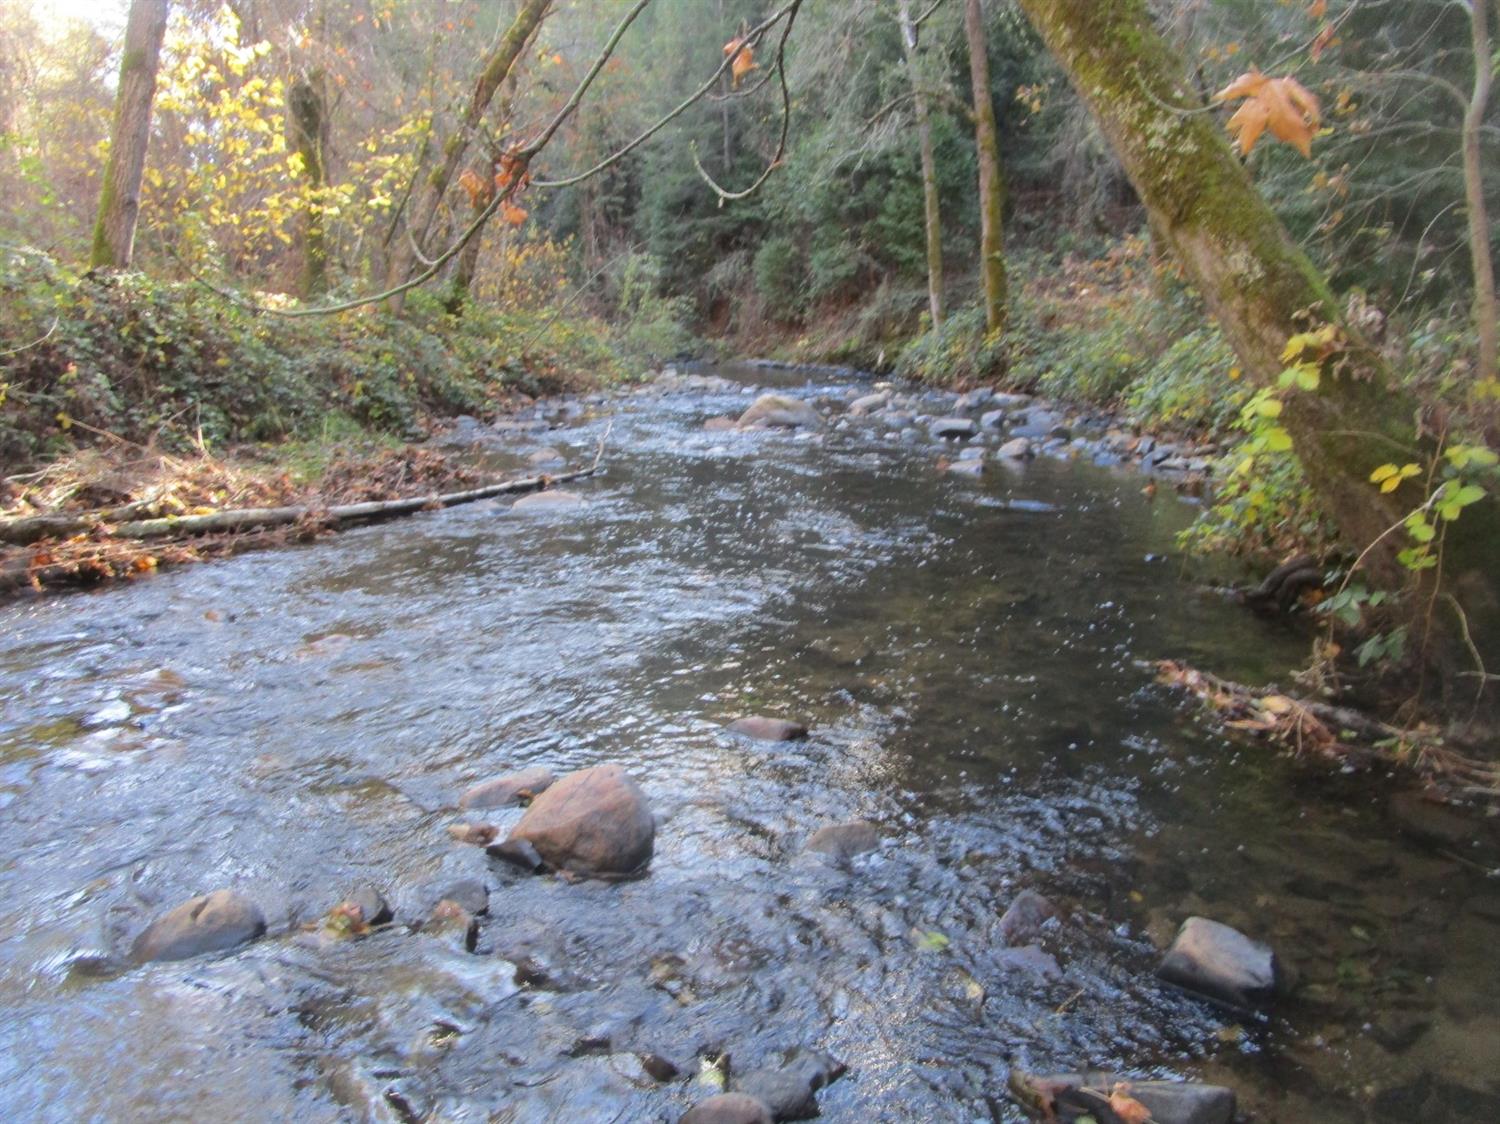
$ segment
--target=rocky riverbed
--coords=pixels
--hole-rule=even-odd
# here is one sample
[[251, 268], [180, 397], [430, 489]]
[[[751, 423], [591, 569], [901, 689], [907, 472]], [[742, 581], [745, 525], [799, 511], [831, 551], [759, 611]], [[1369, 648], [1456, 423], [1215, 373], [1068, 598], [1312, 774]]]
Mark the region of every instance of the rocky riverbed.
[[160, 577], [139, 586], [0, 610], [0, 850], [3, 1070], [10, 1111], [20, 1119], [579, 1120], [1023, 1120], [1027, 1114], [1193, 1122], [1481, 1120], [1499, 1115], [1500, 890], [1493, 853], [1365, 776], [1339, 776], [1224, 743], [1153, 682], [1147, 660], [1180, 657], [1248, 682], [1279, 675], [1303, 654], [1303, 638], [1226, 603], [1163, 562], [1192, 510], [1168, 488], [1144, 496], [1141, 469], [1177, 483], [1212, 473], [1212, 450], [1135, 434], [1117, 420], [1012, 397], [943, 394], [822, 372], [752, 366], [673, 372], [625, 394], [540, 403], [499, 426], [464, 420], [447, 436], [492, 471], [582, 463], [608, 431], [604, 474], [541, 503], [485, 502]]

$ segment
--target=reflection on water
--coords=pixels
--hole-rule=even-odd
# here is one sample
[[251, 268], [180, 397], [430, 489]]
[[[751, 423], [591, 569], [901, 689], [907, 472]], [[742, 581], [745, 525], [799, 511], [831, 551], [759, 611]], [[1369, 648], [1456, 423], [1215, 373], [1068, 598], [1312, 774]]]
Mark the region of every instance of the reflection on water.
[[[0, 998], [0, 1075], [14, 1119], [403, 1119], [670, 1120], [702, 1090], [649, 1079], [633, 1055], [661, 1054], [691, 1076], [701, 1055], [726, 1051], [745, 1070], [798, 1044], [831, 1050], [851, 1072], [820, 1096], [826, 1119], [1019, 1120], [1003, 1095], [1007, 1070], [1105, 1066], [1233, 1083], [1264, 1121], [1494, 1119], [1500, 1069], [1500, 889], [1474, 857], [1408, 843], [1385, 821], [1380, 787], [1231, 746], [1183, 714], [1140, 663], [1169, 655], [1251, 681], [1278, 675], [1302, 654], [1302, 640], [1246, 615], [1158, 560], [1191, 513], [1122, 473], [1046, 460], [969, 482], [934, 472], [937, 449], [852, 430], [819, 437], [703, 432], [702, 420], [743, 408], [744, 394], [629, 395], [533, 440], [515, 436], [514, 463], [544, 441], [586, 456], [615, 414], [605, 476], [579, 486], [585, 505], [524, 516], [486, 502], [158, 577], [138, 586], [0, 609]], [[639, 778], [662, 822], [649, 878], [616, 886], [525, 878], [448, 839], [458, 793], [471, 782], [528, 763], [564, 769], [620, 761]], [[1298, 998], [1264, 1023], [1240, 1023], [1154, 983], [1154, 943], [1188, 913], [1206, 913], [1272, 941], [1303, 976]], [[262, 904], [273, 935], [233, 956], [130, 970], [86, 970], [166, 905], [218, 886], [236, 886]], [[322, 948], [290, 933], [364, 881], [384, 887], [402, 921], [417, 921], [446, 883], [484, 877], [492, 900], [477, 957], [397, 927], [349, 945]], [[997, 917], [1024, 887], [1049, 893], [1071, 916], [1049, 943], [1062, 978], [1037, 978], [1002, 957]], [[797, 853], [818, 826], [860, 817], [880, 825], [884, 847], [842, 869]], [[767, 746], [728, 738], [721, 724], [757, 711], [795, 716], [815, 728], [809, 742]], [[512, 964], [527, 958], [547, 979], [518, 986]], [[800, 395], [845, 394], [792, 380]]]

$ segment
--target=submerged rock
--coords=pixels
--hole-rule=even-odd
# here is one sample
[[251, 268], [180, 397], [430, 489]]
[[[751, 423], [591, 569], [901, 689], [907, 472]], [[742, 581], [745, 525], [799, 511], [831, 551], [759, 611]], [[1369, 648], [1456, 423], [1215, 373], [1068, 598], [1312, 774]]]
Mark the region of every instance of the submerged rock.
[[824, 419], [810, 404], [799, 399], [783, 395], [767, 394], [757, 399], [738, 419], [737, 426], [741, 429], [756, 427], [763, 428], [820, 428]]
[[394, 913], [381, 891], [376, 887], [369, 885], [362, 885], [346, 901], [359, 909], [364, 922], [372, 927], [387, 924], [394, 920]]
[[547, 865], [581, 874], [631, 874], [645, 866], [653, 855], [655, 822], [642, 791], [618, 765], [601, 765], [568, 775], [537, 797], [510, 835], [508, 842], [531, 844]]
[[460, 809], [486, 809], [508, 806], [526, 798], [532, 798], [544, 791], [556, 781], [550, 769], [540, 766], [533, 766], [484, 781], [472, 786], [461, 795], [459, 802]]
[[1038, 939], [1048, 921], [1058, 916], [1058, 910], [1050, 900], [1035, 891], [1027, 889], [1018, 893], [1001, 917], [998, 927], [1000, 935], [1005, 944], [1012, 946], [1028, 944]]
[[439, 896], [439, 900], [455, 903], [469, 913], [477, 916], [486, 914], [489, 909], [489, 893], [487, 887], [481, 882], [475, 879], [463, 879], [448, 886]]
[[802, 739], [808, 737], [808, 728], [803, 724], [788, 720], [762, 716], [750, 716], [730, 722], [727, 729], [731, 732], [759, 740], [772, 741], [786, 741]]
[[1274, 998], [1283, 981], [1283, 975], [1274, 952], [1268, 945], [1255, 941], [1232, 927], [1201, 917], [1190, 917], [1183, 924], [1156, 973], [1162, 980], [1210, 999], [1240, 1009], [1253, 1009], [1265, 1006]]
[[559, 466], [565, 463], [565, 458], [561, 452], [554, 447], [548, 446], [534, 452], [526, 458], [529, 466], [538, 467]]
[[830, 1055], [818, 1051], [798, 1048], [789, 1055], [781, 1066], [755, 1069], [734, 1080], [735, 1091], [748, 1095], [763, 1103], [776, 1121], [796, 1121], [812, 1119], [820, 1115], [815, 1094], [844, 1074], [848, 1068]]
[[579, 494], [567, 490], [550, 488], [521, 497], [512, 504], [510, 510], [517, 512], [543, 512], [559, 508], [579, 506], [584, 502]]
[[1093, 1115], [1098, 1119], [1121, 1119], [1118, 1113], [1105, 1118], [1111, 1094], [1117, 1092], [1136, 1101], [1149, 1112], [1151, 1124], [1232, 1124], [1236, 1110], [1236, 1096], [1231, 1088], [1204, 1084], [1155, 1080], [1128, 1080], [1113, 1074], [1090, 1071], [1086, 1074], [1059, 1074], [1040, 1077], [1020, 1076], [1020, 1084], [1044, 1092], [1052, 1098], [1064, 1119], [1075, 1119], [1081, 1115]]
[[472, 913], [461, 904], [453, 900], [443, 899], [436, 904], [428, 918], [420, 928], [422, 934], [444, 941], [463, 951], [473, 952], [478, 942], [479, 923]]
[[1002, 969], [1008, 972], [1022, 972], [1039, 981], [1052, 981], [1062, 978], [1062, 970], [1055, 957], [1035, 945], [1002, 949], [995, 959]]
[[680, 1120], [679, 1124], [774, 1124], [774, 1118], [769, 1108], [759, 1099], [740, 1093], [726, 1093], [711, 1097], [693, 1106]]
[[260, 937], [266, 932], [266, 923], [260, 910], [252, 901], [230, 890], [218, 890], [188, 900], [153, 921], [137, 938], [132, 946], [130, 959], [135, 963], [181, 960], [209, 952], [224, 951]]
[[840, 860], [846, 860], [856, 855], [876, 849], [883, 838], [878, 828], [868, 821], [858, 820], [851, 822], [823, 827], [814, 833], [806, 842], [804, 850], [819, 853]]

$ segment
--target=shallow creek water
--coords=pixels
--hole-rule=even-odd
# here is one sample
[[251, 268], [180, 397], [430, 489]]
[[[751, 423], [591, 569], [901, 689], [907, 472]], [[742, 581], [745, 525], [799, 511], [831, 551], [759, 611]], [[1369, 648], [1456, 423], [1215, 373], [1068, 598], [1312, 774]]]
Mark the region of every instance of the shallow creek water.
[[[1387, 786], [1228, 743], [1153, 679], [1144, 661], [1170, 656], [1251, 682], [1286, 676], [1306, 640], [1248, 614], [1184, 575], [1171, 544], [1192, 510], [1129, 472], [1045, 458], [971, 480], [934, 472], [938, 447], [857, 428], [818, 436], [703, 432], [703, 419], [744, 409], [752, 381], [809, 397], [864, 393], [859, 382], [738, 367], [746, 392], [625, 395], [592, 405], [550, 431], [509, 434], [491, 459], [502, 468], [546, 442], [586, 459], [612, 416], [605, 474], [575, 486], [586, 505], [525, 516], [489, 501], [159, 576], [127, 587], [0, 608], [0, 1080], [9, 1120], [672, 1120], [701, 1095], [699, 1056], [726, 1051], [745, 1069], [799, 1045], [828, 1050], [850, 1070], [819, 1097], [826, 1120], [1020, 1121], [1004, 1090], [1010, 1066], [1046, 1071], [1092, 1066], [1231, 1084], [1261, 1122], [1500, 1119], [1500, 886], [1477, 860], [1401, 836], [1384, 811]], [[638, 777], [661, 821], [649, 876], [617, 885], [527, 877], [447, 838], [460, 791], [479, 779], [533, 763], [561, 772], [609, 760]], [[1269, 940], [1300, 974], [1298, 994], [1262, 1021], [1229, 1016], [1154, 981], [1158, 940], [1195, 912]], [[230, 955], [130, 969], [97, 967], [164, 907], [222, 885], [245, 891], [267, 912], [270, 936]], [[1006, 968], [995, 923], [1021, 888], [1047, 893], [1069, 916], [1044, 942], [1064, 970], [1055, 981]], [[484, 878], [492, 903], [475, 956], [410, 931], [449, 882]], [[362, 940], [320, 948], [295, 933], [362, 882], [383, 888], [402, 922]], [[885, 845], [842, 868], [798, 853], [812, 830], [859, 816], [879, 824]], [[793, 716], [814, 727], [808, 742], [772, 745], [727, 736], [723, 723], [748, 712]], [[672, 1059], [685, 1077], [658, 1085], [634, 1059], [643, 1052]], [[517, 985], [515, 961], [547, 964], [549, 984]]]

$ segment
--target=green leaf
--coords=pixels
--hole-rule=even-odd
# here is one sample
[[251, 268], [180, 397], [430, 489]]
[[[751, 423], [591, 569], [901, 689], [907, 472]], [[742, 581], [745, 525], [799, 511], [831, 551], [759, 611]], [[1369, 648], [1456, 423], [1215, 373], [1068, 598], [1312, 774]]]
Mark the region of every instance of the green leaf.
[[1282, 414], [1283, 404], [1279, 399], [1269, 396], [1252, 400], [1250, 407], [1256, 415], [1267, 418], [1277, 418]]
[[1420, 543], [1429, 543], [1435, 538], [1435, 528], [1420, 514], [1415, 514], [1407, 519], [1405, 524], [1411, 538]]
[[917, 934], [916, 944], [921, 951], [930, 952], [939, 952], [947, 948], [951, 942], [945, 934], [937, 931], [926, 931]]
[[1291, 450], [1293, 446], [1293, 441], [1289, 432], [1282, 427], [1276, 426], [1269, 430], [1266, 436], [1268, 450], [1275, 452], [1285, 452]]

